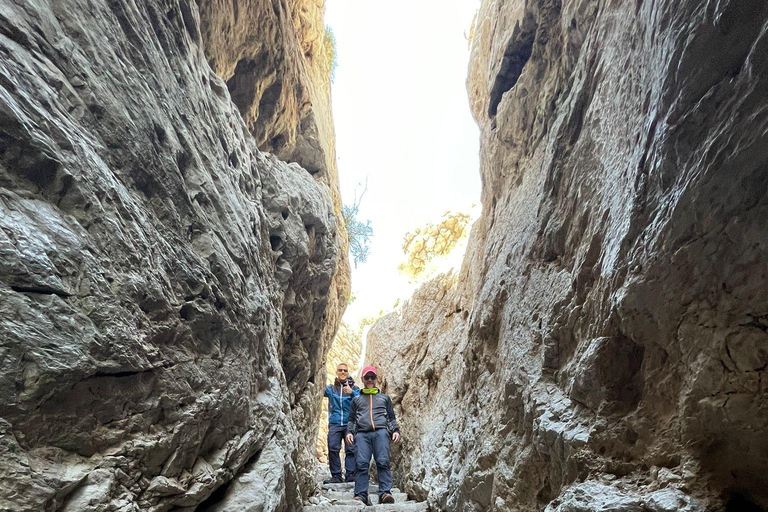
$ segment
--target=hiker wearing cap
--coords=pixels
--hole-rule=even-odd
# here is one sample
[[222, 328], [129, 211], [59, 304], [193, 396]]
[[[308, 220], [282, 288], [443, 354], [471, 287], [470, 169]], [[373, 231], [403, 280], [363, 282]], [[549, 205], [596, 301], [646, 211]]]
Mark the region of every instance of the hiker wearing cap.
[[334, 384], [326, 386], [324, 397], [328, 398], [328, 411], [329, 425], [327, 438], [329, 467], [332, 477], [323, 483], [341, 483], [345, 481], [342, 477], [342, 472], [340, 456], [341, 444], [344, 438], [345, 451], [346, 482], [354, 482], [355, 468], [355, 447], [345, 438], [352, 399], [360, 393], [360, 389], [354, 385], [354, 381], [349, 375], [348, 365], [344, 363], [338, 363]]
[[357, 450], [354, 495], [354, 499], [368, 504], [369, 468], [370, 460], [372, 455], [376, 463], [379, 481], [379, 493], [380, 503], [395, 503], [391, 493], [392, 479], [389, 464], [390, 435], [393, 442], [400, 441], [399, 428], [396, 421], [392, 402], [389, 396], [378, 391], [377, 384], [378, 374], [374, 366], [366, 366], [362, 371], [364, 387], [361, 394], [352, 399], [346, 438], [347, 442], [355, 445]]

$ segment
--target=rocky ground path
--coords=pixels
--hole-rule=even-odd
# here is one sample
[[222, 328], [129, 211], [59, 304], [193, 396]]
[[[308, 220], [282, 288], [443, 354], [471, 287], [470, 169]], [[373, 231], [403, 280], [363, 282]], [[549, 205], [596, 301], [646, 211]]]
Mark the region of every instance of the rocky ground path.
[[392, 504], [378, 504], [378, 485], [372, 483], [369, 487], [369, 494], [372, 505], [367, 506], [354, 500], [353, 483], [325, 484], [321, 482], [328, 476], [323, 472], [318, 472], [316, 478], [318, 485], [318, 493], [311, 497], [303, 508], [303, 512], [347, 512], [370, 511], [383, 512], [387, 511], [408, 512], [427, 512], [429, 509], [426, 502], [420, 502], [409, 500], [408, 495], [393, 487], [391, 492], [396, 502]]

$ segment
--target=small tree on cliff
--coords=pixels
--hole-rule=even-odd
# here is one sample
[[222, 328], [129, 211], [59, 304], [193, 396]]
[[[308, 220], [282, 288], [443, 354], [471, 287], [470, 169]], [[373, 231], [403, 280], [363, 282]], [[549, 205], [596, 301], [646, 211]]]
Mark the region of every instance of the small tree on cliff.
[[343, 206], [343, 219], [347, 230], [349, 241], [349, 251], [356, 267], [358, 263], [365, 263], [369, 254], [369, 245], [374, 232], [369, 219], [362, 221], [358, 219], [359, 209], [362, 199], [367, 189], [367, 179], [363, 190], [359, 197], [355, 193], [355, 199], [352, 204]]
[[429, 223], [411, 232], [405, 234], [402, 248], [407, 260], [399, 265], [400, 272], [412, 280], [420, 276], [424, 277], [429, 274], [430, 265], [439, 258], [448, 255], [467, 235], [470, 218], [469, 213], [446, 211], [438, 223]]
[[326, 68], [331, 82], [333, 82], [335, 78], [335, 71], [338, 64], [337, 55], [337, 48], [335, 36], [330, 26], [326, 26], [324, 36], [324, 44], [325, 60], [324, 65]]

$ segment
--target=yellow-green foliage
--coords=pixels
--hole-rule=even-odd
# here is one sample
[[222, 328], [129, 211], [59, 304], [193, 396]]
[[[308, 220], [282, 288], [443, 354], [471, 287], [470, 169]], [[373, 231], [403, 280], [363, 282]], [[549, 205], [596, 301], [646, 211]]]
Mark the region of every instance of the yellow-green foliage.
[[324, 60], [324, 66], [327, 71], [331, 81], [333, 81], [337, 64], [337, 54], [335, 37], [331, 28], [326, 25], [323, 44]]
[[466, 234], [470, 218], [470, 214], [450, 211], [445, 213], [439, 223], [435, 224], [430, 223], [405, 235], [402, 248], [407, 260], [398, 267], [401, 272], [411, 278], [416, 277], [424, 271], [429, 263], [439, 256], [447, 255]]

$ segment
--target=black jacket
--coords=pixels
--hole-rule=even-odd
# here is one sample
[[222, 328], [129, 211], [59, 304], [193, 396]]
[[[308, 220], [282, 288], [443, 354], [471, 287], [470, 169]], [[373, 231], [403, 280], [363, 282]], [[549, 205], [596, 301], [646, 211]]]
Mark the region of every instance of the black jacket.
[[362, 393], [353, 398], [350, 409], [349, 422], [347, 428], [347, 432], [354, 435], [358, 432], [368, 432], [384, 428], [388, 430], [390, 434], [400, 431], [396, 421], [392, 402], [389, 396], [383, 393], [369, 394]]

